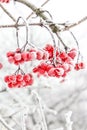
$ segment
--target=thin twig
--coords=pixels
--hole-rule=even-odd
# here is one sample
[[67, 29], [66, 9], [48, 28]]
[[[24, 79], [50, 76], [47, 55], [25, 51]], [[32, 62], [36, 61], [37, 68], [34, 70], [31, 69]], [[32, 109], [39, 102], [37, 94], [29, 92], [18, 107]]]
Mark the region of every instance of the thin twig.
[[42, 7], [47, 4], [50, 0], [46, 0], [41, 6]]
[[0, 121], [5, 127], [6, 128], [9, 130], [15, 130], [13, 128], [8, 125], [4, 119], [0, 116]]
[[[51, 0], [47, 0], [40, 6], [42, 7], [50, 1]], [[25, 19], [27, 20], [35, 13], [33, 12]]]
[[77, 26], [78, 25], [86, 21], [87, 20], [87, 16], [84, 17], [75, 23], [71, 24], [72, 25], [66, 26], [64, 27], [63, 31], [65, 31]]
[[36, 98], [38, 101], [39, 108], [39, 112], [41, 119], [42, 130], [48, 130], [46, 121], [45, 116], [43, 111], [43, 107], [42, 104], [41, 99], [38, 94], [34, 89], [32, 92], [32, 93]]
[[27, 23], [22, 17], [18, 17], [16, 24], [16, 33], [17, 41], [18, 49], [20, 47], [19, 42], [19, 37], [18, 33], [19, 35], [18, 30], [19, 30], [18, 25], [19, 20], [22, 19], [25, 25], [26, 29], [26, 42], [24, 43], [28, 43], [28, 27]]
[[73, 32], [69, 30], [69, 31], [76, 43], [78, 50], [77, 63], [79, 60], [79, 58], [81, 55], [79, 47], [79, 43], [77, 39], [73, 33]]
[[65, 114], [66, 122], [66, 129], [68, 130], [72, 130], [72, 126], [73, 122], [71, 120], [72, 111], [69, 111], [69, 112]]
[[68, 48], [65, 44], [62, 39], [57, 32], [56, 35], [64, 47], [65, 50], [67, 51]]
[[22, 111], [22, 122], [21, 127], [22, 125], [22, 130], [26, 130], [26, 122], [25, 124], [26, 120], [26, 117], [28, 113], [26, 113], [26, 109]]
[[15, 22], [16, 22], [15, 18], [1, 5], [3, 4], [0, 4], [0, 6], [5, 13]]
[[[62, 29], [60, 28], [59, 32], [68, 30], [79, 25], [80, 24], [86, 21], [87, 20], [87, 16], [84, 17], [75, 23], [73, 23], [70, 25], [65, 26], [67, 25], [65, 24], [59, 23], [55, 23], [53, 24], [60, 25], [64, 26], [64, 28]], [[17, 26], [15, 24], [12, 24], [8, 25], [0, 25], [0, 28], [13, 28], [11, 27], [15, 28]], [[40, 23], [30, 23], [27, 25], [32, 26], [36, 25], [40, 26], [42, 24]], [[18, 24], [19, 27], [24, 27], [26, 25], [24, 24]], [[44, 25], [46, 25], [50, 26], [52, 23], [44, 23]]]
[[[0, 25], [0, 28], [16, 28], [16, 24], [12, 24], [10, 25]], [[41, 26], [41, 23], [29, 23], [28, 26]], [[24, 27], [26, 25], [24, 24], [17, 24], [17, 27]], [[49, 24], [44, 24], [47, 25]]]

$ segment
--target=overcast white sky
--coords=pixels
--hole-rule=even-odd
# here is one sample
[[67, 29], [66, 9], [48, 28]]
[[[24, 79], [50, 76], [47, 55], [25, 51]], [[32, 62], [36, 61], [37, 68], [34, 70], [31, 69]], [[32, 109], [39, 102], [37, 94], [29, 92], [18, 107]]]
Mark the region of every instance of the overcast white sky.
[[[54, 13], [54, 18], [59, 21], [61, 20], [65, 21], [70, 20], [68, 21], [77, 20], [77, 19], [82, 17], [86, 15], [87, 15], [87, 1], [85, 0], [50, 0], [50, 2], [48, 2], [48, 4], [44, 7], [48, 7], [48, 11], [49, 9], [52, 13], [53, 15]], [[33, 4], [35, 1], [37, 3], [38, 2], [39, 4], [40, 0], [32, 0]], [[42, 3], [44, 0], [41, 0]]]

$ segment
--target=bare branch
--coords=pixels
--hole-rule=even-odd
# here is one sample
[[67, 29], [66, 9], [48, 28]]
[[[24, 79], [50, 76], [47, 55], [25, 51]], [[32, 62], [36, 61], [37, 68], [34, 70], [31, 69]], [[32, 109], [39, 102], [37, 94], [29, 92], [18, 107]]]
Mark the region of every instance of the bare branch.
[[34, 5], [28, 1], [26, 0], [14, 0], [21, 3], [25, 5], [30, 8], [33, 12], [35, 12], [36, 15], [40, 17], [45, 21], [48, 23], [49, 21], [51, 23], [49, 27], [50, 27], [53, 33], [59, 32], [60, 31], [60, 27], [59, 29], [58, 25], [54, 24], [43, 12], [43, 10], [39, 9]]
[[33, 96], [35, 96], [35, 97], [38, 102], [39, 110], [38, 108], [39, 115], [41, 119], [42, 130], [48, 130], [46, 121], [45, 116], [43, 110], [43, 106], [41, 100], [41, 99], [38, 94], [34, 89], [32, 92]]
[[[87, 20], [87, 16], [85, 16], [85, 17], [81, 19], [77, 22], [70, 25], [67, 25], [66, 27], [66, 23], [61, 24], [63, 23], [52, 23], [54, 24], [50, 23], [46, 22], [48, 23], [44, 23], [44, 25], [48, 25], [51, 29], [54, 27], [56, 26], [53, 26], [58, 24], [60, 26], [61, 25], [65, 27], [62, 29], [61, 28], [58, 30], [57, 31], [59, 32], [68, 30], [76, 26], [77, 26], [82, 23], [86, 21]], [[0, 28], [15, 28], [16, 26], [15, 24], [10, 24], [12, 25], [0, 25]], [[41, 26], [41, 23], [30, 23], [27, 25], [32, 26], [38, 26], [36, 25]], [[17, 26], [22, 27], [26, 25], [24, 24], [18, 24]]]
[[[47, 0], [40, 6], [42, 7], [50, 1], [51, 0]], [[27, 20], [35, 13], [33, 12], [25, 19]]]
[[0, 6], [7, 15], [15, 22], [16, 22], [15, 18], [1, 5], [3, 4], [0, 4]]
[[84, 17], [75, 23], [74, 23], [69, 26], [64, 26], [66, 27], [62, 30], [64, 31], [68, 30], [84, 22], [87, 20], [87, 16]]

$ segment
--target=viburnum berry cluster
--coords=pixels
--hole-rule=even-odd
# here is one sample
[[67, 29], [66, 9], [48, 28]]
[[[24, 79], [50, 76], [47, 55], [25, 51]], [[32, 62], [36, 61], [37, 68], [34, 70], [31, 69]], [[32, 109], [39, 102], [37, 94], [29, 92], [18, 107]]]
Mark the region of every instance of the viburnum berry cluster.
[[19, 49], [18, 47], [15, 52], [11, 51], [10, 50], [7, 54], [8, 61], [11, 63], [14, 63], [15, 65], [19, 65], [24, 63], [25, 62], [36, 60], [46, 60], [48, 57], [48, 53], [46, 51], [38, 50], [33, 48], [26, 51], [21, 51], [20, 47]]
[[0, 0], [0, 2], [5, 3], [9, 3], [11, 1], [9, 0]]
[[25, 87], [33, 84], [34, 80], [32, 74], [28, 73], [29, 74], [14, 74], [5, 76], [4, 80], [8, 85], [9, 88], [16, 88]]
[[[32, 65], [32, 72], [37, 74], [38, 77], [43, 76], [47, 77], [51, 77], [64, 78], [72, 69], [79, 70], [84, 68], [85, 66], [83, 62], [81, 60], [79, 63], [79, 58], [80, 54], [77, 40], [76, 39], [72, 33], [71, 33], [76, 43], [77, 47], [77, 49], [75, 48], [71, 48], [71, 49], [67, 47], [64, 43], [62, 43], [63, 47], [60, 48], [59, 46], [57, 47], [54, 36], [51, 33], [47, 27], [46, 28], [50, 33], [52, 37], [53, 43], [53, 45], [49, 44], [46, 44], [44, 48], [40, 49], [42, 48], [39, 49], [33, 45], [29, 43], [28, 42], [28, 27], [26, 21], [21, 17], [19, 17], [16, 23], [16, 26], [21, 18], [25, 24], [26, 28], [26, 41], [24, 45], [20, 49], [19, 41], [18, 28], [16, 28], [17, 46], [19, 47], [14, 51], [10, 51], [6, 53], [9, 63], [12, 63], [18, 66], [18, 69], [15, 74], [10, 75], [6, 76], [4, 80], [9, 85], [7, 86], [11, 88], [15, 87], [19, 87], [18, 88], [27, 86], [32, 85], [34, 81], [33, 76], [31, 73], [27, 74], [23, 73], [22, 68], [21, 70], [20, 65], [26, 62], [29, 62], [37, 60], [39, 63], [38, 65], [34, 67]], [[58, 35], [57, 37], [60, 39]], [[26, 47], [29, 46], [29, 48]], [[61, 39], [60, 41], [62, 41]]]
[[[33, 61], [37, 60], [41, 63], [38, 64], [38, 66], [32, 68], [33, 73], [37, 73], [38, 78], [39, 77], [41, 76], [50, 77], [55, 77], [60, 78], [60, 77], [64, 78], [67, 74], [69, 72], [73, 69], [78, 70], [86, 68], [83, 62], [76, 62], [75, 64], [75, 58], [76, 58], [78, 53], [76, 49], [74, 48], [67, 50], [63, 50], [59, 51], [58, 48], [56, 48], [52, 45], [50, 44], [46, 44], [46, 45], [42, 50], [34, 48], [27, 49], [26, 51], [19, 48], [16, 49], [16, 51], [11, 51], [7, 52], [7, 57], [9, 62], [19, 66], [25, 62], [29, 62], [35, 60]], [[7, 86], [11, 88], [14, 87], [24, 87], [30, 85], [32, 85], [34, 81], [33, 76], [32, 74], [20, 74], [16, 73], [18, 74], [7, 76], [5, 78], [5, 82], [9, 85]], [[56, 50], [56, 54], [54, 56], [55, 48]]]
[[78, 71], [78, 70], [83, 69], [85, 68], [85, 64], [82, 62], [78, 62], [80, 63], [76, 63], [74, 69]]
[[69, 72], [74, 68], [75, 70], [79, 70], [84, 68], [85, 66], [83, 62], [77, 63], [75, 65], [74, 60], [77, 55], [77, 50], [74, 48], [73, 48], [67, 52], [64, 50], [65, 51], [60, 51], [60, 53], [57, 49], [56, 54], [56, 59], [55, 63], [57, 64], [54, 64], [54, 49], [55, 49], [52, 45], [48, 44], [47, 44], [44, 49], [44, 50], [48, 52], [49, 56], [48, 58], [48, 62], [42, 62], [37, 66], [34, 68], [33, 67], [33, 71], [35, 74], [36, 72], [38, 77], [42, 75], [44, 76], [57, 77], [57, 78], [64, 77], [66, 76], [68, 72]]

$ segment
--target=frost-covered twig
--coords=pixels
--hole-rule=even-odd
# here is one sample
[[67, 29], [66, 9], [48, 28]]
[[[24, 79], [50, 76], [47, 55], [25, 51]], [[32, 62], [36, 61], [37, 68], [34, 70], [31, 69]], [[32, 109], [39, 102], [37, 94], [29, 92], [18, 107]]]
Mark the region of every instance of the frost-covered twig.
[[49, 108], [46, 106], [43, 108], [47, 111], [45, 112], [48, 112], [52, 114], [57, 115], [57, 111]]
[[26, 130], [26, 122], [25, 124], [26, 118], [28, 114], [27, 112], [28, 112], [26, 108], [25, 110], [23, 110], [21, 114], [22, 114], [22, 123], [21, 121], [22, 130]]
[[[47, 0], [40, 6], [42, 7], [50, 1], [51, 0]], [[35, 13], [33, 12], [25, 19], [27, 20]]]
[[65, 114], [66, 122], [66, 129], [68, 130], [72, 130], [72, 126], [73, 122], [71, 120], [72, 111], [70, 111]]
[[8, 125], [4, 119], [0, 116], [0, 121], [5, 127], [6, 128], [9, 130], [15, 130], [13, 128]]
[[32, 92], [32, 93], [36, 98], [38, 102], [39, 108], [39, 112], [38, 110], [39, 114], [39, 115], [41, 119], [42, 130], [48, 130], [46, 121], [45, 116], [43, 110], [43, 106], [41, 102], [41, 99], [38, 94], [34, 89]]
[[6, 10], [7, 9], [3, 7], [1, 3], [0, 6], [5, 13], [15, 22], [16, 22], [16, 19]]

